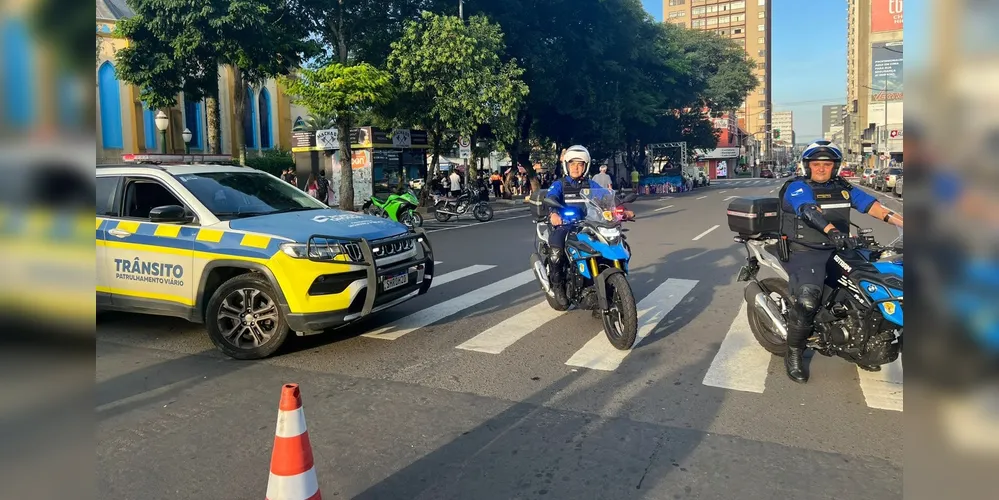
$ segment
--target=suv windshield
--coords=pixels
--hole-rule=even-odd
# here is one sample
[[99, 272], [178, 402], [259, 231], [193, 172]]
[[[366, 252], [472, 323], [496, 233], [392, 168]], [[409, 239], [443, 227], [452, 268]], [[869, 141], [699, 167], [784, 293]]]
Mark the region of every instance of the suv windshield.
[[323, 209], [327, 207], [307, 194], [263, 172], [248, 171], [250, 172], [212, 172], [178, 175], [177, 179], [202, 203], [217, 217], [224, 219], [306, 210]]

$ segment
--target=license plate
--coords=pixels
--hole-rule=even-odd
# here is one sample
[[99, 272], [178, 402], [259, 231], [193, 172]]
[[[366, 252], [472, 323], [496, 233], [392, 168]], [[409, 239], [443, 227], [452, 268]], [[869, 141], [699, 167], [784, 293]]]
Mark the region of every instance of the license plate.
[[383, 289], [386, 291], [394, 289], [404, 285], [408, 284], [408, 279], [409, 277], [408, 272], [399, 275], [384, 279], [383, 285]]

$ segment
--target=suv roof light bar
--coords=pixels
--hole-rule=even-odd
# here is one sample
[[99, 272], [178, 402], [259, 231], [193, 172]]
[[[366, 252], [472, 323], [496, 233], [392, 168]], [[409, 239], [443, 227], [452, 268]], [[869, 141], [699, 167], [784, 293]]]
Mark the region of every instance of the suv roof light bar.
[[217, 154], [186, 154], [182, 155], [160, 154], [126, 154], [122, 155], [122, 162], [128, 164], [150, 164], [154, 165], [161, 164], [233, 164], [233, 159], [231, 155]]

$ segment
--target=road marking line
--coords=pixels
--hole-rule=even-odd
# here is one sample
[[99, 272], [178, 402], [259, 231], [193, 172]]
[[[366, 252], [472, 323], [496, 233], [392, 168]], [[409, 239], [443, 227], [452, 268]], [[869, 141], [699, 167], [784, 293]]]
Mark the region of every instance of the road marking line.
[[747, 318], [747, 303], [743, 300], [739, 300], [742, 304], [718, 350], [702, 382], [704, 385], [747, 392], [763, 393], [772, 355], [761, 347], [752, 333]]
[[705, 236], [719, 227], [721, 226], [719, 225], [714, 225], [714, 226], [705, 231], [699, 235], [693, 238], [692, 241], [696, 241], [700, 239]]
[[718, 194], [723, 194], [728, 191], [726, 190], [721, 190], [723, 191], [719, 191]]
[[610, 344], [602, 330], [574, 354], [565, 364], [567, 365], [605, 371], [612, 371], [618, 368], [628, 354], [646, 337], [651, 333], [696, 285], [698, 281], [694, 280], [678, 279], [670, 278], [638, 303], [638, 334], [634, 345], [628, 350], [618, 350]]
[[696, 198], [698, 200], [706, 198], [708, 196], [704, 195], [706, 196], [703, 196]]
[[507, 278], [438, 304], [434, 305], [393, 322], [385, 326], [364, 334], [361, 336], [386, 340], [395, 340], [407, 334], [430, 325], [494, 297], [528, 283], [534, 279], [534, 274], [532, 270], [527, 270]]
[[555, 311], [546, 301], [542, 302], [495, 325], [456, 347], [465, 350], [494, 354], [499, 354], [511, 345], [548, 322], [562, 316], [565, 312]]
[[771, 194], [775, 192], [776, 189], [773, 189], [768, 192], [771, 193]]
[[861, 389], [868, 407], [903, 412], [903, 377], [902, 360], [900, 356], [895, 362], [882, 366], [881, 372], [869, 372], [857, 367]]
[[434, 265], [437, 266], [441, 265], [442, 264], [444, 263], [441, 261], [434, 261]]
[[476, 222], [476, 223], [458, 226], [438, 229], [432, 229], [425, 232], [429, 233], [440, 232], [445, 231], [488, 224], [496, 222], [504, 221], [528, 217], [532, 214], [522, 215], [523, 216], [510, 217], [499, 219], [494, 219], [490, 221], [484, 222]]
[[497, 267], [494, 265], [475, 265], [447, 273], [434, 278], [431, 287], [432, 288], [446, 284], [450, 282], [470, 276]]
[[673, 199], [675, 197], [669, 196], [667, 197], [661, 198], [660, 202], [661, 201], [664, 201]]
[[674, 205], [667, 205], [669, 206], [662, 207], [654, 210], [654, 212], [658, 212], [660, 211], [669, 209], [674, 207]]
[[731, 199], [738, 197], [736, 196], [730, 196], [725, 198], [724, 197], [723, 201], [727, 201]]

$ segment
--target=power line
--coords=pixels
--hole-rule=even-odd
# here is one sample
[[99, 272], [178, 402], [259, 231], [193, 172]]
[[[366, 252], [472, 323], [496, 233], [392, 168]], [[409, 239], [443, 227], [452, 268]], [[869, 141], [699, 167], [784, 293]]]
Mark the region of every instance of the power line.
[[845, 104], [847, 99], [844, 97], [838, 97], [836, 98], [831, 98], [811, 100], [790, 102], [773, 102], [772, 105], [775, 106], [792, 106], [808, 104], [830, 103]]

